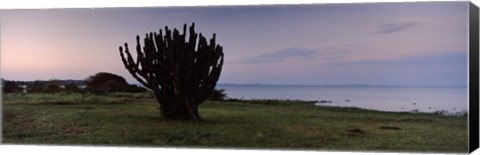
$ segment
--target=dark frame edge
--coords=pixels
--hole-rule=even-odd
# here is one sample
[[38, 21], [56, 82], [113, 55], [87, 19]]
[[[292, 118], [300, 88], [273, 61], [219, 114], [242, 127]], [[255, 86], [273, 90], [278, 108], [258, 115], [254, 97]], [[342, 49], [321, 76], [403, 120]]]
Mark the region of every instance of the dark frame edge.
[[479, 148], [479, 144], [479, 84], [479, 9], [476, 5], [469, 1], [469, 64], [469, 124], [469, 151], [470, 153]]

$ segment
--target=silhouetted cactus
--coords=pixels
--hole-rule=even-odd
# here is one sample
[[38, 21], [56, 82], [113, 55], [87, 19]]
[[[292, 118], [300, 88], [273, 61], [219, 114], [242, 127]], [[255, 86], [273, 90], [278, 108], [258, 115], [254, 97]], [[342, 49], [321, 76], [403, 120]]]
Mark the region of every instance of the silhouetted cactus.
[[178, 30], [174, 28], [173, 32], [166, 26], [164, 35], [161, 29], [158, 33], [150, 33], [145, 35], [143, 48], [141, 47], [140, 36], [136, 36], [137, 44], [136, 48], [137, 54], [136, 62], [129, 51], [127, 42], [125, 44], [125, 52], [120, 45], [119, 51], [125, 67], [132, 75], [135, 79], [146, 87], [153, 91], [159, 103], [162, 116], [169, 119], [192, 120], [201, 120], [198, 111], [199, 104], [206, 100], [214, 89], [219, 78], [222, 68], [224, 55], [222, 46], [215, 43], [215, 33], [209, 44], [202, 34], [197, 34], [194, 29], [194, 22], [189, 29], [189, 36], [187, 39], [186, 34], [187, 25], [183, 25], [183, 34], [180, 34]]

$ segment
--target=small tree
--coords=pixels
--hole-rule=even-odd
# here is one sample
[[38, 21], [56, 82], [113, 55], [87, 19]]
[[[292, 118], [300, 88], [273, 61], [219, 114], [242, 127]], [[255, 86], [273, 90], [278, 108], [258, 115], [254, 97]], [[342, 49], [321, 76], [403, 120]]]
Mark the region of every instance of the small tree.
[[100, 72], [96, 74], [91, 76], [86, 79], [85, 80], [86, 87], [85, 90], [96, 94], [103, 94], [113, 92], [124, 92], [127, 88], [129, 85], [126, 80], [122, 77], [121, 76], [110, 73], [102, 72]]
[[137, 54], [137, 60], [135, 61], [128, 48], [128, 44], [125, 42], [125, 52], [121, 46], [119, 49], [123, 64], [134, 78], [154, 93], [157, 100], [160, 104], [161, 115], [165, 118], [169, 119], [190, 120], [201, 120], [198, 110], [198, 106], [207, 99], [215, 87], [220, 75], [223, 63], [224, 56], [222, 47], [215, 42], [215, 33], [209, 44], [205, 37], [200, 34], [195, 33], [194, 26], [194, 22], [190, 27], [189, 39], [186, 32], [187, 27], [185, 23], [182, 34], [176, 29], [172, 31], [166, 26], [164, 35], [161, 29], [158, 34], [154, 33], [146, 34], [143, 48], [141, 47], [140, 36], [136, 36], [137, 44], [136, 48]]
[[18, 83], [14, 81], [2, 80], [3, 84], [2, 83], [3, 88], [3, 92], [8, 93], [16, 93], [21, 91], [22, 90]]

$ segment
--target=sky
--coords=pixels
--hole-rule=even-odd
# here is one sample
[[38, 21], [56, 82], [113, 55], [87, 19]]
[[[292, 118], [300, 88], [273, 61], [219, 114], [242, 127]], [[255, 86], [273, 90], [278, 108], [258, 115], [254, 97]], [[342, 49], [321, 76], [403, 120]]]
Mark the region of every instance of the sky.
[[467, 86], [468, 26], [468, 2], [417, 2], [413, 3], [322, 4], [308, 5], [245, 6], [211, 7], [170, 7], [61, 9], [0, 10], [0, 72], [3, 79], [14, 80], [84, 79], [98, 72], [109, 72], [123, 76], [131, 83], [138, 83], [123, 66], [118, 49], [125, 41], [134, 48], [136, 35], [142, 36], [148, 32], [157, 31], [165, 26], [172, 28], [182, 28], [183, 24], [195, 22], [195, 29], [209, 38], [215, 33], [218, 43], [224, 47], [225, 61], [219, 83], [239, 83], [322, 85], [351, 84], [434, 86]]

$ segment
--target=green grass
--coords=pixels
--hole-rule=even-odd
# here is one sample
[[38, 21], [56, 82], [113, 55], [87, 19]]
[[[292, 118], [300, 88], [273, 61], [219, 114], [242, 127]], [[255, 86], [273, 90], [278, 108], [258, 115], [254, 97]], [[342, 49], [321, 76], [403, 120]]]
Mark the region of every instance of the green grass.
[[200, 113], [205, 122], [184, 122], [165, 120], [160, 117], [156, 100], [149, 94], [140, 94], [117, 93], [103, 96], [88, 94], [4, 94], [3, 111], [3, 143], [18, 144], [49, 144], [138, 146], [158, 146], [226, 148], [285, 149], [320, 150], [403, 151], [428, 152], [457, 152], [466, 153], [468, 144], [467, 125], [467, 118], [463, 116], [445, 116], [421, 113], [403, 113], [383, 112], [353, 108], [325, 107], [291, 101], [267, 101], [237, 102], [233, 101], [221, 102], [207, 101], [200, 106]]

